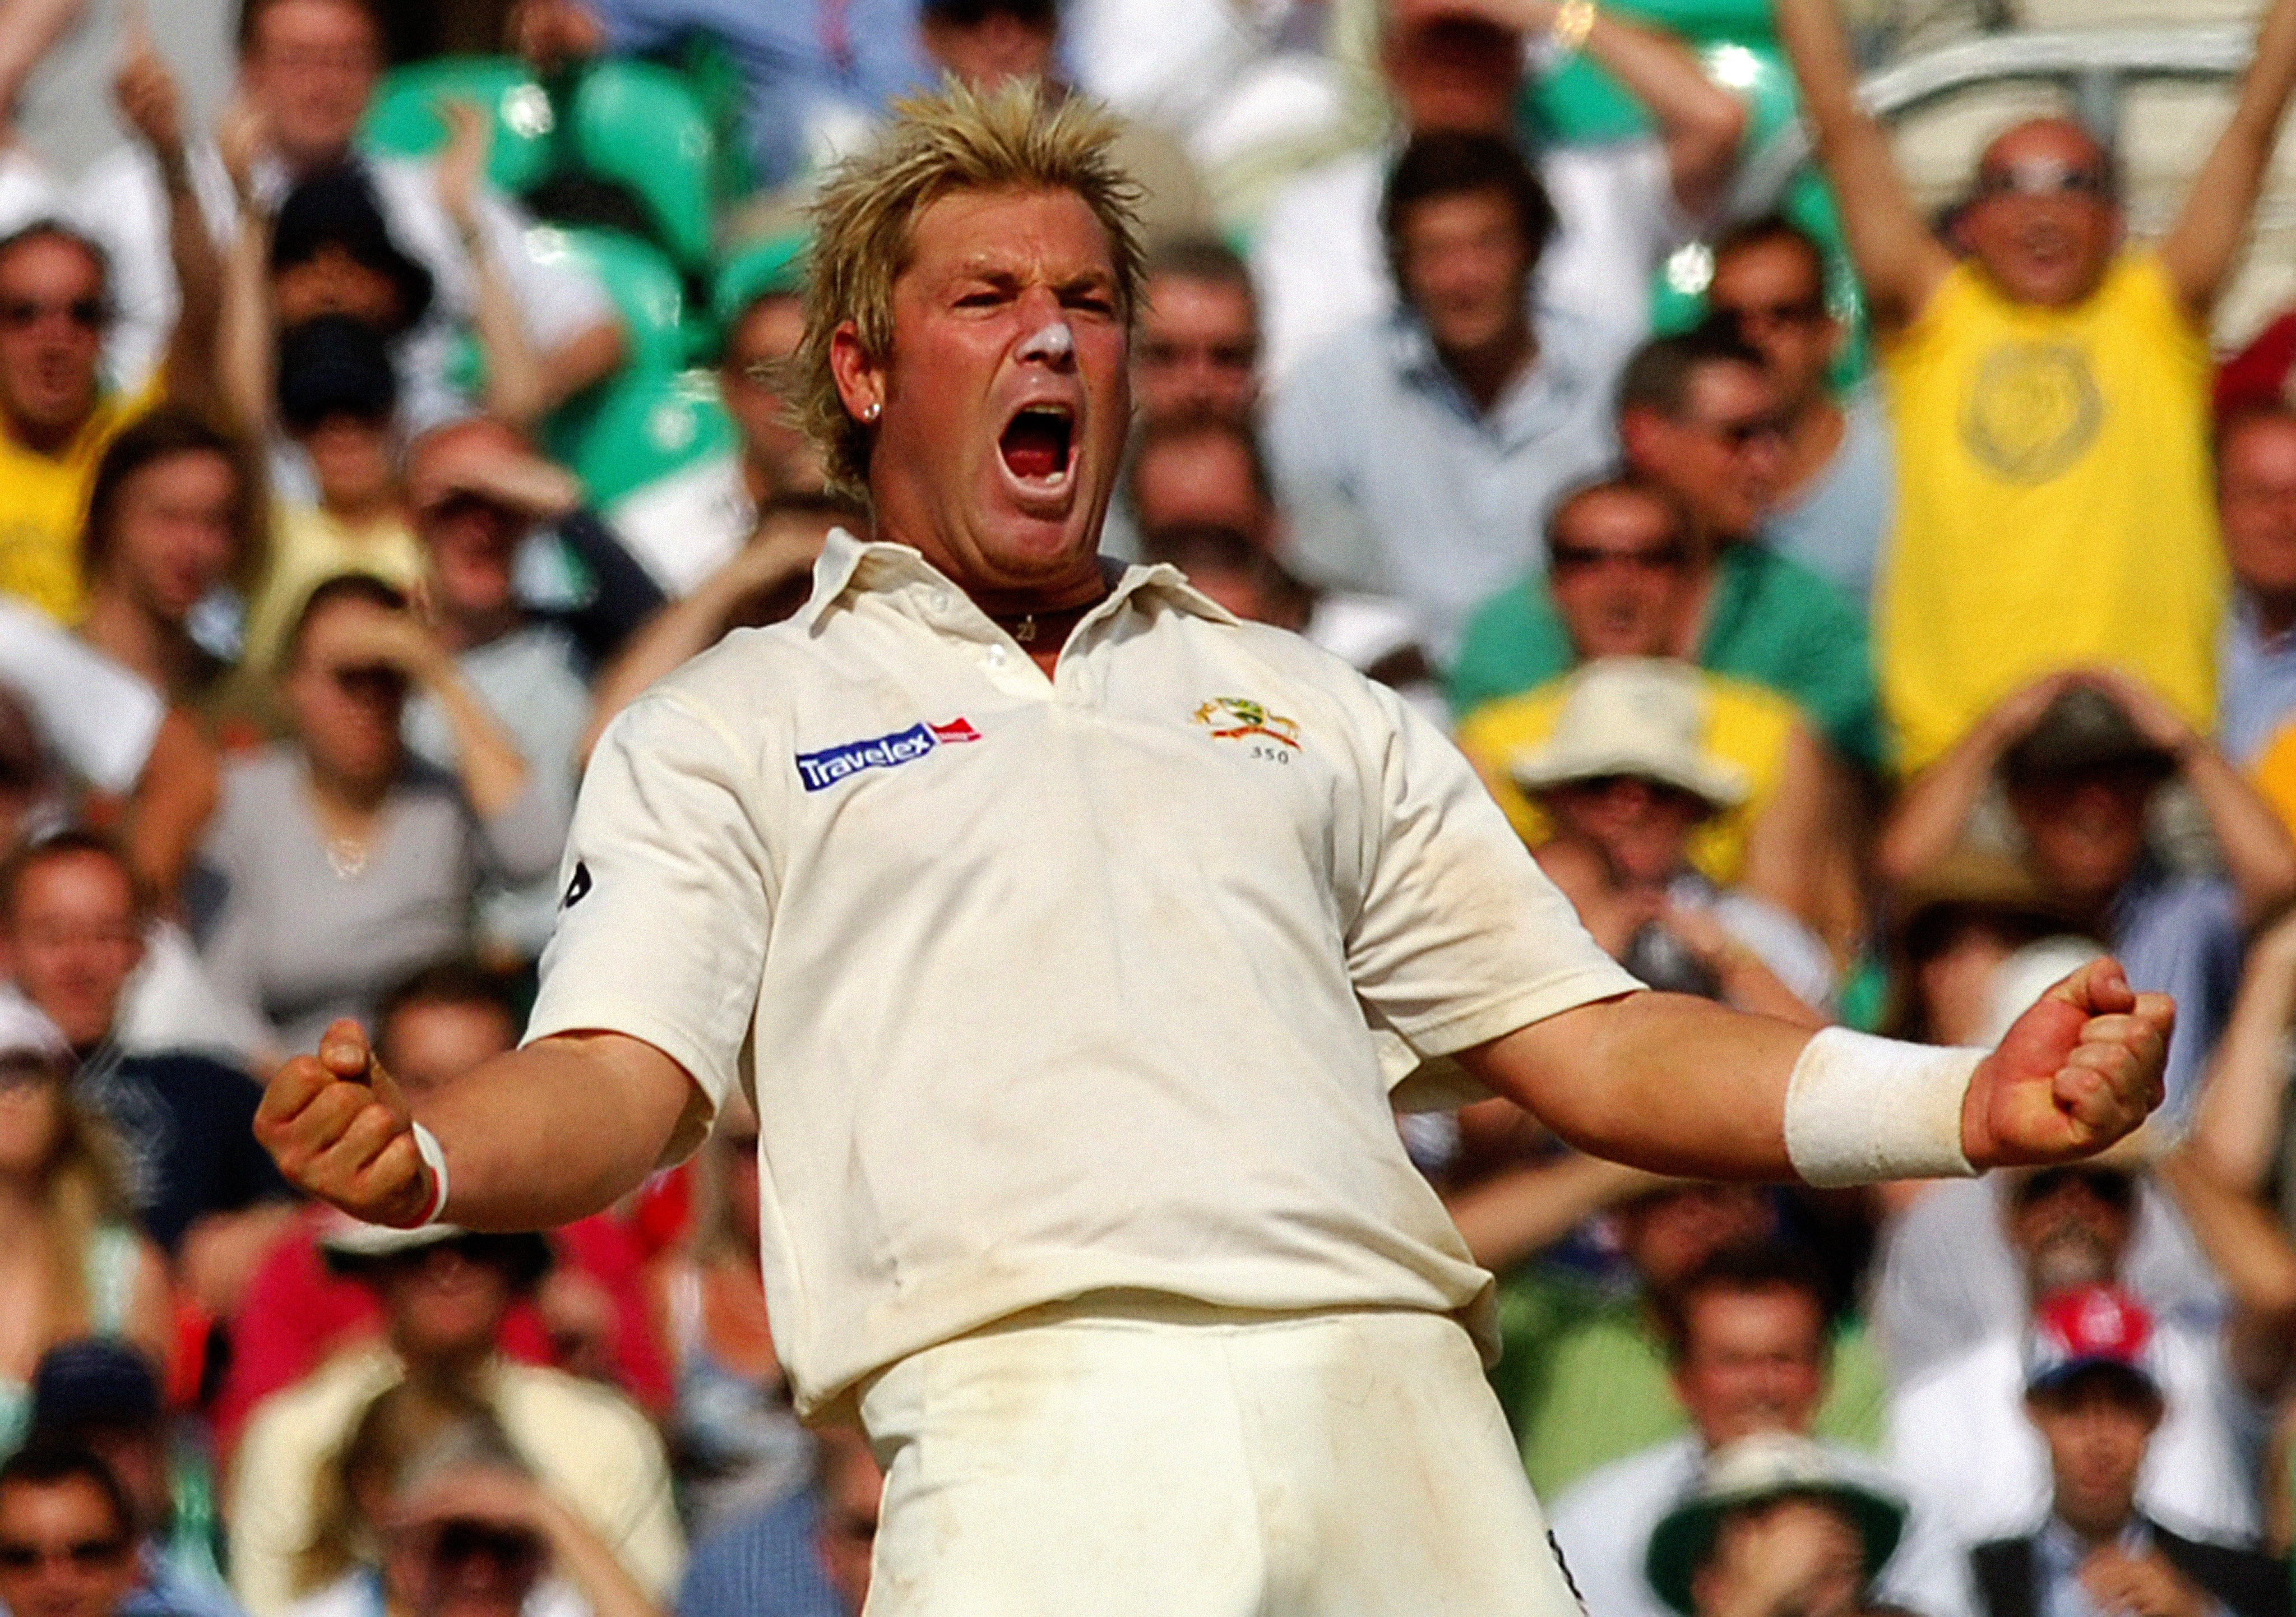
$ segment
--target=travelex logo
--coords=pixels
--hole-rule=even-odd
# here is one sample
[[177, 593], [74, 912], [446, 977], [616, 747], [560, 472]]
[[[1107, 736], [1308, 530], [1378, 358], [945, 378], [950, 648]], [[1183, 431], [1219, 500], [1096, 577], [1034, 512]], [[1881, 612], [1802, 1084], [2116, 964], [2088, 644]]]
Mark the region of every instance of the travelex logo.
[[980, 733], [962, 716], [945, 724], [919, 723], [905, 730], [873, 738], [849, 743], [815, 752], [796, 754], [795, 762], [804, 786], [808, 792], [824, 790], [853, 775], [873, 768], [896, 767], [922, 757], [942, 745], [980, 741]]

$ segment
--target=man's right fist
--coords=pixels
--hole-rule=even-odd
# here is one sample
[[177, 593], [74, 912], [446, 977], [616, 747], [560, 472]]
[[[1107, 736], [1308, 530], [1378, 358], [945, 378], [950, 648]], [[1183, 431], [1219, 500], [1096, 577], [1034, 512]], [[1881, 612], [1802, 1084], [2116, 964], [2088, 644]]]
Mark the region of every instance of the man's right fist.
[[403, 1096], [373, 1053], [364, 1031], [352, 1021], [340, 1019], [328, 1029], [316, 1055], [291, 1058], [274, 1074], [258, 1111], [253, 1131], [292, 1186], [362, 1220], [401, 1227], [421, 1225], [432, 1208], [438, 1186], [417, 1147], [411, 1114]]

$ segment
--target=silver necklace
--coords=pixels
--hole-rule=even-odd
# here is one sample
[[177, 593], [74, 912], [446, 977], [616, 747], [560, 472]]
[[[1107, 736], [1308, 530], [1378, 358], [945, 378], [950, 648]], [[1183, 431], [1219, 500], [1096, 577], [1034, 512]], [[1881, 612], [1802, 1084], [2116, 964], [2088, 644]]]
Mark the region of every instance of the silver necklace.
[[324, 846], [324, 854], [330, 866], [338, 880], [347, 882], [357, 879], [365, 868], [368, 861], [368, 847], [365, 841], [357, 839], [339, 836], [329, 838]]

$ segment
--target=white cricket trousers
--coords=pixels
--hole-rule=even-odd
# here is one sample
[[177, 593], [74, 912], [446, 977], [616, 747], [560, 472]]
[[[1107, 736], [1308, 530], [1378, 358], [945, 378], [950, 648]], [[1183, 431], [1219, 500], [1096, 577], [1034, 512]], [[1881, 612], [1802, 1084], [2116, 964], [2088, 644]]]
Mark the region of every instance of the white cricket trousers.
[[1467, 1332], [1451, 1317], [1407, 1310], [1245, 1316], [1176, 1301], [1128, 1295], [1037, 1310], [898, 1361], [865, 1389], [860, 1414], [888, 1475], [866, 1617], [1581, 1617]]

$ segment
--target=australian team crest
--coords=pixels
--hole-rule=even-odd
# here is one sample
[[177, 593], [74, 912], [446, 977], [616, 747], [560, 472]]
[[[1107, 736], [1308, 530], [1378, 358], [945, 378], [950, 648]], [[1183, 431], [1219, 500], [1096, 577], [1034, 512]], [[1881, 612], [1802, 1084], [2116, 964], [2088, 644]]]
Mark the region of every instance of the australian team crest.
[[1273, 713], [1260, 703], [1244, 697], [1217, 697], [1206, 702], [1193, 713], [1193, 722], [1207, 726], [1216, 740], [1256, 740], [1293, 749], [1302, 749], [1301, 729], [1296, 720]]

